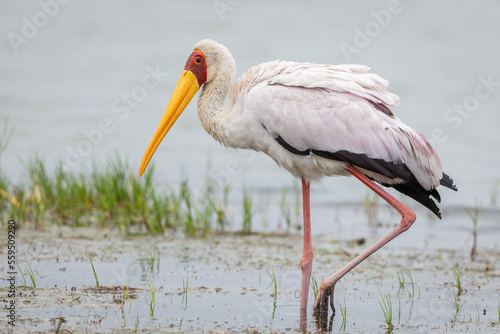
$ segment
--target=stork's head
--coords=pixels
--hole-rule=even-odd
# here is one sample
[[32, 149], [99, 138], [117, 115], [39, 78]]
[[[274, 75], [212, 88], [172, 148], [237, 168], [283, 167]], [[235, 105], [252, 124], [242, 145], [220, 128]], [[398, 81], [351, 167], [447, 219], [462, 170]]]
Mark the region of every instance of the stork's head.
[[206, 39], [199, 42], [194, 46], [194, 50], [188, 58], [186, 64], [165, 112], [156, 131], [151, 140], [141, 163], [139, 174], [141, 176], [162, 140], [199, 89], [204, 84], [208, 85], [224, 74], [228, 71], [234, 74], [235, 70], [234, 60], [231, 54], [226, 47], [212, 40]]

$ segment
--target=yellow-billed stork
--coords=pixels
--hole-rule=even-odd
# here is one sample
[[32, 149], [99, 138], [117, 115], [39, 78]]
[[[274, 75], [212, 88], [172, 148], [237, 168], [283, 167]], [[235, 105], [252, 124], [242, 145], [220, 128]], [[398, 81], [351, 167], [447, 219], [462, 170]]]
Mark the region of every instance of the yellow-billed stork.
[[[201, 86], [202, 89], [198, 102], [198, 115], [206, 131], [222, 144], [229, 147], [261, 151], [302, 181], [303, 204], [304, 248], [300, 263], [302, 270], [301, 311], [306, 309], [313, 254], [311, 242], [309, 187], [311, 181], [332, 175], [355, 176], [385, 200], [402, 215], [401, 223], [385, 236], [321, 283], [313, 310], [324, 314], [328, 312], [328, 300], [333, 310], [333, 294], [335, 285], [340, 278], [377, 250], [410, 227], [416, 219], [415, 213], [393, 197], [374, 182], [393, 188], [411, 197], [441, 218], [436, 202], [441, 200], [436, 188], [440, 185], [456, 190], [453, 180], [442, 171], [441, 162], [436, 152], [426, 138], [399, 120], [388, 107], [399, 105], [399, 97], [387, 90], [388, 82], [379, 76], [368, 72], [369, 68], [362, 65], [324, 65], [283, 61], [272, 61], [255, 66], [242, 75], [231, 88], [236, 72], [235, 61], [228, 49], [215, 41], [206, 39], [197, 43], [187, 62], [166, 110], [142, 160], [139, 172], [141, 176], [159, 144]], [[229, 92], [228, 103], [223, 104]]]

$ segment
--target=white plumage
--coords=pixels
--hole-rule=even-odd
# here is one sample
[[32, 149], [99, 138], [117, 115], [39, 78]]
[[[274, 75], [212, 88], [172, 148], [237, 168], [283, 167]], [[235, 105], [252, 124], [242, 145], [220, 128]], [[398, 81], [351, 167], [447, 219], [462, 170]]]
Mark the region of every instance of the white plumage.
[[[300, 152], [309, 149], [333, 152], [344, 150], [393, 163], [406, 165], [426, 190], [435, 189], [442, 177], [441, 162], [429, 142], [421, 135], [400, 121], [387, 107], [399, 105], [399, 97], [387, 90], [388, 82], [379, 76], [368, 72], [369, 68], [362, 65], [323, 65], [282, 61], [273, 61], [253, 67], [239, 78], [229, 93], [229, 101], [223, 109], [220, 103], [227, 94], [228, 86], [218, 90], [214, 97], [210, 88], [204, 88], [198, 103], [200, 119], [206, 130], [225, 146], [261, 151], [270, 156], [274, 161], [297, 177], [312, 181], [319, 180], [322, 176], [347, 175], [344, 163], [318, 156], [314, 154], [304, 156], [291, 154], [275, 140], [278, 136]], [[362, 170], [365, 174], [385, 184], [401, 183], [406, 181], [400, 178], [391, 179], [368, 170]], [[228, 67], [235, 69], [233, 58], [226, 55], [223, 59], [234, 64]], [[206, 40], [194, 46], [202, 51]], [[229, 82], [234, 73], [227, 73]], [[204, 87], [210, 87], [211, 83], [207, 80]]]

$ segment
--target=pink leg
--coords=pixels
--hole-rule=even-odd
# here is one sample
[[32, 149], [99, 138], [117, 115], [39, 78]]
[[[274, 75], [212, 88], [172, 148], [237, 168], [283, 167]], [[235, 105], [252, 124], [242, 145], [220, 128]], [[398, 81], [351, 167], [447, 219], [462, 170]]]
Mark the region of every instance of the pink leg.
[[357, 178], [384, 199], [395, 209], [401, 214], [402, 219], [399, 225], [386, 235], [346, 265], [321, 283], [315, 304], [314, 309], [317, 314], [327, 314], [328, 310], [327, 304], [329, 299], [333, 311], [334, 311], [333, 300], [333, 294], [336, 283], [346, 274], [364, 260], [387, 243], [411, 227], [416, 218], [415, 213], [400, 202], [363, 174], [353, 166], [349, 166], [347, 171]]
[[310, 184], [303, 179], [302, 180], [303, 204], [303, 228], [304, 230], [303, 253], [300, 263], [302, 271], [302, 283], [301, 294], [300, 309], [304, 311], [307, 307], [307, 303], [310, 279], [311, 272], [312, 268], [313, 254], [311, 240], [310, 210]]

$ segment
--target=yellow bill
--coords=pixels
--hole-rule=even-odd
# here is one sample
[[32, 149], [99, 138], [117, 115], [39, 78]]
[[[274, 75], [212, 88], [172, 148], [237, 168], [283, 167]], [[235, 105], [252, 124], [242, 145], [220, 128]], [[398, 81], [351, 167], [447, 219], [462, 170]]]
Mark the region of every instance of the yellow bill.
[[157, 129], [151, 140], [145, 153], [140, 166], [139, 174], [141, 177], [143, 173], [159, 145], [167, 133], [171, 128], [177, 119], [189, 103], [200, 87], [196, 77], [191, 70], [184, 70], [180, 78], [169, 103]]

